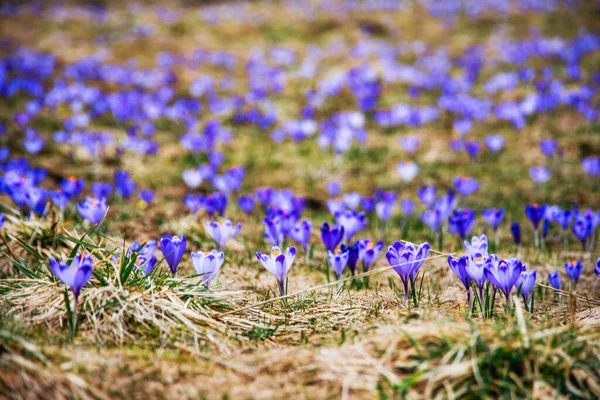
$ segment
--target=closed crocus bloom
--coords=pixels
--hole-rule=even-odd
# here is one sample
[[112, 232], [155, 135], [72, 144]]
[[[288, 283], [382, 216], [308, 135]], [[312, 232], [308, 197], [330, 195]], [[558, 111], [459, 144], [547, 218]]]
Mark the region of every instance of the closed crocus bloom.
[[405, 294], [405, 300], [408, 301], [409, 297], [408, 286], [410, 278], [415, 278], [424, 262], [429, 255], [430, 247], [428, 243], [423, 243], [417, 248], [411, 243], [404, 244], [400, 242], [396, 242], [391, 246], [389, 246], [386, 255], [389, 264], [400, 277], [403, 283]]
[[436, 190], [434, 186], [430, 186], [426, 187], [421, 187], [417, 192], [419, 199], [426, 208], [430, 208], [434, 205], [436, 194]]
[[299, 244], [303, 247], [305, 251], [307, 250], [312, 228], [311, 222], [307, 220], [303, 220], [300, 224], [296, 224], [289, 230], [288, 235], [290, 238]]
[[498, 228], [504, 217], [504, 209], [498, 209], [490, 208], [482, 212], [482, 216], [487, 223], [491, 226], [494, 232], [496, 232]]
[[343, 226], [335, 225], [331, 227], [328, 223], [324, 223], [321, 228], [321, 237], [327, 251], [330, 252], [334, 250], [339, 244], [342, 240], [344, 236], [345, 231]]
[[505, 296], [508, 303], [510, 303], [510, 293], [520, 276], [523, 269], [523, 264], [518, 260], [513, 258], [511, 259], [499, 261], [498, 266], [494, 266], [493, 263], [486, 263], [484, 271], [485, 278], [492, 284], [505, 294]]
[[572, 227], [572, 231], [574, 236], [581, 241], [584, 246], [587, 239], [590, 235], [591, 231], [589, 223], [583, 215], [579, 215], [576, 219]]
[[267, 242], [274, 246], [281, 246], [285, 237], [284, 233], [283, 224], [282, 218], [277, 216], [272, 218], [266, 217], [264, 220], [264, 224], [265, 232], [264, 237]]
[[359, 257], [362, 261], [364, 270], [366, 273], [379, 256], [384, 246], [384, 242], [380, 241], [375, 244], [369, 239], [364, 239], [357, 242], [359, 250]]
[[514, 222], [511, 226], [511, 232], [516, 246], [519, 247], [521, 243], [521, 232], [519, 224], [516, 222]]
[[574, 213], [570, 210], [561, 210], [556, 216], [556, 221], [560, 226], [563, 232], [565, 232], [568, 228], [573, 219]]
[[173, 275], [176, 273], [180, 262], [186, 250], [186, 238], [182, 235], [180, 239], [178, 236], [172, 236], [167, 234], [162, 238], [160, 242], [161, 250], [168, 265]]
[[552, 175], [551, 171], [549, 171], [546, 167], [542, 166], [537, 166], [539, 167], [531, 167], [529, 171], [530, 176], [536, 185], [540, 185], [546, 182], [551, 179]]
[[339, 250], [342, 252], [347, 252], [348, 254], [348, 259], [347, 266], [350, 270], [353, 276], [355, 274], [356, 268], [359, 258], [359, 248], [357, 243], [354, 244], [349, 246], [342, 245]]
[[335, 197], [339, 196], [339, 195], [341, 191], [341, 186], [340, 182], [336, 181], [332, 181], [327, 184], [326, 187], [327, 192], [332, 196]]
[[348, 262], [350, 256], [348, 252], [344, 252], [339, 250], [338, 248], [333, 251], [328, 251], [328, 256], [329, 262], [331, 266], [334, 270], [337, 276], [338, 280], [341, 279], [342, 274]]
[[155, 254], [157, 247], [157, 242], [153, 240], [139, 245], [139, 247], [134, 248], [134, 246], [130, 247], [130, 252], [137, 251], [136, 265], [145, 275], [149, 275], [153, 271], [155, 267], [157, 262]]
[[130, 198], [136, 190], [136, 184], [131, 179], [130, 174], [126, 171], [116, 171], [114, 175], [115, 184], [115, 188], [117, 193], [121, 198], [126, 199]]
[[62, 211], [64, 211], [67, 206], [68, 206], [69, 202], [69, 196], [62, 192], [62, 190], [57, 190], [59, 191], [55, 191], [49, 192], [50, 200], [51, 198], [52, 203]]
[[488, 256], [488, 241], [486, 235], [481, 235], [480, 237], [474, 236], [472, 237], [471, 242], [464, 241], [464, 245], [465, 249], [471, 257]]
[[76, 303], [83, 287], [85, 286], [91, 277], [92, 273], [92, 260], [90, 256], [85, 253], [81, 253], [75, 257], [69, 266], [62, 262], [56, 262], [52, 257], [50, 260], [50, 268], [55, 277], [65, 284], [73, 293]]
[[205, 199], [203, 195], [188, 194], [190, 195], [187, 195], [182, 199], [185, 206], [189, 209], [192, 214], [195, 214], [203, 207]]
[[241, 229], [241, 223], [239, 223], [234, 227], [230, 220], [226, 220], [222, 221], [212, 221], [206, 224], [205, 228], [207, 232], [213, 239], [219, 245], [220, 249], [224, 249], [228, 241], [237, 236]]
[[293, 263], [296, 253], [295, 247], [291, 247], [286, 250], [286, 254], [282, 254], [280, 248], [277, 246], [272, 247], [270, 256], [259, 252], [256, 253], [257, 258], [263, 267], [264, 267], [276, 277], [280, 291], [280, 293], [283, 297], [286, 294], [285, 285], [286, 276]]
[[353, 210], [348, 210], [336, 213], [335, 216], [336, 222], [344, 228], [346, 240], [350, 241], [355, 234], [367, 228], [367, 221], [366, 216], [364, 212], [359, 213]]
[[540, 148], [542, 152], [547, 158], [551, 158], [555, 154], [558, 147], [557, 142], [555, 139], [544, 139], [540, 141]]
[[475, 222], [475, 212], [469, 209], [465, 209], [463, 210], [455, 210], [452, 215], [448, 219], [449, 225], [448, 232], [452, 234], [458, 235], [463, 240], [467, 237], [472, 229]]
[[535, 230], [537, 230], [540, 223], [545, 215], [546, 209], [546, 205], [532, 204], [534, 205], [525, 205], [525, 214], [532, 224]]
[[85, 186], [85, 181], [82, 179], [77, 179], [74, 177], [69, 177], [69, 178], [60, 182], [60, 187], [63, 193], [65, 194], [70, 198], [74, 198], [78, 196], [83, 190]]
[[526, 302], [528, 301], [532, 293], [535, 286], [536, 278], [536, 271], [526, 272], [528, 271], [522, 271], [520, 275], [519, 282], [515, 285], [518, 289], [520, 286], [520, 292], [524, 297]]
[[191, 251], [191, 261], [196, 273], [202, 277], [203, 285], [209, 286], [214, 277], [216, 276], [224, 261], [224, 253], [213, 250], [209, 252], [203, 252], [199, 251], [195, 253]]
[[479, 183], [473, 178], [469, 177], [455, 177], [453, 180], [453, 185], [456, 190], [462, 197], [466, 197], [479, 191], [480, 187]]
[[254, 200], [252, 196], [243, 196], [238, 199], [238, 205], [243, 212], [247, 214], [251, 214], [254, 210], [255, 204]]
[[469, 257], [466, 267], [466, 271], [473, 281], [478, 285], [479, 291], [480, 300], [483, 301], [483, 286], [486, 280], [485, 271], [486, 267], [492, 266], [490, 257], [479, 257], [475, 258]]
[[556, 290], [560, 290], [561, 288], [561, 283], [559, 274], [555, 271], [549, 275], [549, 283], [552, 288]]
[[95, 197], [100, 198], [109, 198], [111, 195], [113, 190], [113, 186], [109, 183], [97, 182], [93, 184], [92, 183], [91, 190], [92, 193]]
[[582, 271], [583, 265], [581, 261], [576, 261], [578, 262], [571, 261], [573, 262], [567, 262], [565, 265], [565, 270], [568, 277], [573, 281], [574, 287], [576, 286], [579, 280]]
[[405, 162], [399, 162], [397, 165], [397, 170], [398, 174], [403, 182], [409, 182], [413, 181], [419, 172], [419, 168], [415, 162], [411, 161]]
[[405, 199], [401, 201], [401, 209], [405, 217], [409, 217], [413, 212], [415, 208], [415, 204], [412, 200]]
[[94, 197], [87, 197], [85, 201], [78, 204], [77, 209], [82, 218], [88, 221], [94, 225], [99, 224], [104, 217], [108, 209], [108, 206], [104, 198], [98, 199]]
[[467, 293], [467, 300], [470, 304], [470, 296], [471, 279], [470, 275], [466, 271], [467, 264], [469, 261], [469, 256], [463, 256], [459, 258], [455, 258], [451, 256], [448, 256], [448, 263], [451, 269], [463, 284]]
[[139, 197], [142, 202], [146, 204], [150, 204], [153, 200], [155, 196], [155, 192], [151, 190], [141, 190], [139, 193]]
[[[598, 278], [600, 278], [600, 258], [598, 258], [596, 264], [595, 268], [595, 272]], [[1, 223], [0, 226], [1, 228]]]

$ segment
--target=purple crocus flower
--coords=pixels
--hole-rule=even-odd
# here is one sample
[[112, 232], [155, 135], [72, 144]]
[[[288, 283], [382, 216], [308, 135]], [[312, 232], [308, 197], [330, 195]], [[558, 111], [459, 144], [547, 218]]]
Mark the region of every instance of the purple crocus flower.
[[504, 145], [504, 137], [501, 135], [498, 134], [494, 135], [488, 135], [485, 139], [484, 141], [486, 146], [490, 151], [495, 153], [498, 152], [503, 149]]
[[350, 256], [349, 252], [343, 252], [338, 249], [332, 251], [328, 251], [328, 259], [331, 266], [334, 270], [337, 276], [338, 280], [340, 279], [347, 264]]
[[26, 203], [30, 210], [36, 214], [36, 215], [41, 216], [44, 214], [46, 208], [46, 204], [48, 196], [47, 192], [43, 189], [35, 187], [30, 187], [26, 189], [24, 197]]
[[53, 191], [49, 192], [49, 195], [52, 202], [55, 206], [59, 208], [59, 210], [64, 211], [68, 205], [69, 203], [69, 196], [68, 196], [61, 190], [57, 190], [59, 191]]
[[379, 218], [382, 222], [387, 222], [392, 215], [396, 201], [396, 197], [394, 193], [388, 191], [383, 197], [376, 205], [376, 213]]
[[519, 293], [524, 297], [526, 302], [528, 302], [531, 295], [535, 286], [536, 278], [536, 270], [530, 272], [522, 271], [518, 280], [515, 287], [520, 288]]
[[184, 205], [189, 209], [192, 214], [196, 214], [199, 209], [203, 207], [204, 203], [204, 196], [200, 195], [190, 194], [184, 197], [183, 200]]
[[406, 199], [405, 199], [401, 201], [401, 209], [405, 217], [410, 217], [414, 211], [415, 207], [415, 203], [413, 201]]
[[5, 215], [4, 213], [0, 213], [0, 228], [1, 230], [5, 223]]
[[477, 192], [480, 188], [480, 184], [473, 178], [469, 177], [454, 177], [453, 180], [453, 185], [456, 190], [462, 197], [466, 197]]
[[281, 246], [285, 237], [283, 226], [283, 222], [281, 218], [276, 216], [272, 218], [267, 217], [264, 219], [265, 235], [264, 233], [265, 240], [269, 243], [274, 246]]
[[[371, 214], [375, 208], [375, 202], [374, 198], [370, 197], [363, 197], [362, 196], [360, 205], [364, 212], [368, 214]], [[336, 212], [332, 213], [335, 214], [335, 213]]]
[[491, 257], [485, 257], [484, 256], [475, 258], [469, 257], [467, 261], [466, 270], [467, 273], [476, 284], [479, 290], [479, 297], [481, 302], [483, 303], [483, 286], [486, 280], [485, 270], [493, 265]]
[[349, 193], [347, 193], [342, 196], [342, 201], [343, 205], [351, 210], [355, 210], [360, 205], [360, 201], [361, 197], [359, 193], [353, 192]]
[[266, 208], [271, 204], [271, 199], [273, 194], [273, 190], [270, 188], [261, 188], [256, 191], [255, 195], [257, 199], [265, 209]]
[[557, 141], [554, 139], [542, 139], [539, 144], [541, 150], [545, 157], [550, 158], [552, 158], [556, 152], [557, 148], [558, 148]]
[[61, 181], [59, 185], [62, 192], [66, 195], [71, 199], [79, 196], [83, 190], [85, 186], [85, 181], [82, 179], [77, 179], [73, 177], [68, 178], [68, 179]]
[[359, 258], [359, 248], [357, 243], [349, 246], [341, 245], [340, 250], [342, 252], [348, 252], [348, 259], [347, 266], [350, 270], [353, 276], [355, 274], [356, 268]]
[[288, 235], [291, 239], [298, 243], [303, 247], [305, 251], [307, 251], [311, 233], [312, 226], [310, 221], [304, 220], [299, 224], [295, 225], [289, 230]]
[[591, 234], [590, 224], [588, 220], [586, 219], [584, 215], [578, 215], [576, 218], [574, 223], [572, 227], [572, 231], [575, 237], [581, 241], [584, 246], [588, 238]]
[[339, 244], [342, 240], [344, 236], [345, 230], [343, 226], [339, 225], [335, 225], [330, 227], [328, 223], [324, 223], [321, 228], [321, 237], [325, 247], [328, 252], [334, 251]]
[[252, 213], [254, 209], [255, 205], [255, 204], [254, 200], [252, 196], [243, 196], [238, 199], [238, 205], [241, 210], [248, 215]]
[[397, 171], [402, 181], [407, 182], [407, 183], [413, 181], [419, 172], [419, 167], [415, 162], [411, 161], [405, 162], [399, 162], [397, 165]]
[[206, 196], [203, 205], [207, 214], [211, 217], [216, 214], [222, 216], [223, 216], [227, 207], [228, 201], [228, 196], [224, 193], [218, 192], [214, 192]]
[[84, 287], [92, 276], [92, 260], [90, 256], [85, 253], [81, 253], [74, 258], [69, 266], [62, 262], [56, 262], [52, 257], [50, 260], [50, 269], [54, 276], [66, 285], [73, 293], [76, 305], [83, 286]]
[[107, 213], [108, 207], [106, 199], [102, 198], [98, 199], [94, 197], [90, 197], [88, 196], [85, 201], [82, 202], [77, 205], [77, 209], [81, 217], [88, 221], [94, 225], [99, 224]]
[[150, 204], [153, 200], [155, 196], [155, 192], [151, 190], [146, 190], [148, 189], [144, 190], [140, 190], [139, 194], [140, 200], [146, 204]]
[[363, 264], [363, 268], [366, 273], [374, 263], [379, 256], [384, 246], [384, 242], [380, 241], [375, 244], [369, 239], [366, 239], [357, 241], [359, 252], [359, 257]]
[[479, 156], [481, 148], [479, 141], [474, 140], [466, 143], [465, 144], [465, 149], [468, 155], [471, 159], [475, 159]]
[[578, 262], [571, 261], [573, 262], [567, 262], [565, 265], [565, 270], [567, 275], [573, 282], [573, 287], [575, 288], [579, 280], [582, 271], [583, 265], [581, 261], [576, 261]]
[[426, 187], [422, 187], [418, 189], [417, 194], [419, 199], [426, 208], [432, 208], [434, 204], [436, 195], [436, 190], [434, 186], [428, 186]]
[[341, 186], [340, 182], [336, 181], [332, 181], [327, 184], [326, 187], [327, 192], [333, 197], [338, 197], [341, 191]]
[[588, 176], [592, 177], [596, 177], [600, 176], [600, 157], [588, 157], [584, 159], [583, 159], [581, 163], [581, 166], [584, 171]]
[[116, 171], [114, 175], [115, 185], [116, 191], [119, 196], [124, 199], [128, 199], [132, 196], [136, 189], [136, 184], [131, 179], [130, 174], [126, 171]]
[[113, 190], [113, 188], [112, 184], [108, 183], [101, 182], [97, 182], [91, 185], [91, 193], [97, 198], [104, 198], [108, 199], [111, 195]]
[[417, 136], [405, 136], [400, 138], [399, 142], [404, 151], [409, 155], [413, 155], [417, 150], [420, 144], [420, 138]]
[[203, 252], [199, 251], [195, 253], [191, 251], [191, 261], [196, 273], [202, 277], [202, 281], [204, 285], [209, 286], [223, 264], [224, 260], [224, 253], [213, 250], [209, 252]]
[[516, 222], [514, 222], [511, 226], [511, 232], [516, 246], [519, 247], [521, 243], [521, 232], [519, 224]]
[[491, 226], [494, 232], [496, 232], [498, 228], [504, 217], [504, 208], [497, 209], [491, 208], [482, 212], [482, 216], [487, 223]]
[[143, 244], [136, 242], [132, 245], [128, 251], [127, 255], [128, 259], [135, 251], [136, 255], [136, 267], [144, 273], [144, 275], [149, 275], [154, 269], [157, 263], [155, 254], [157, 247], [157, 242], [153, 240], [147, 242]]
[[344, 228], [346, 241], [350, 241], [355, 234], [367, 228], [367, 223], [366, 216], [364, 212], [359, 213], [353, 210], [346, 210], [335, 214], [336, 223]]
[[536, 204], [530, 205], [525, 205], [525, 214], [532, 224], [536, 232], [540, 223], [544, 217], [546, 212], [546, 205], [540, 205]]
[[485, 278], [494, 286], [504, 293], [507, 302], [510, 303], [510, 293], [520, 276], [523, 269], [523, 264], [518, 260], [514, 258], [499, 261], [497, 268], [494, 264], [493, 259], [490, 258], [491, 262], [486, 263], [484, 271]]
[[470, 305], [471, 294], [470, 290], [471, 284], [471, 279], [470, 275], [466, 271], [467, 264], [469, 261], [469, 256], [463, 256], [459, 258], [455, 258], [451, 256], [448, 256], [448, 263], [450, 267], [455, 274], [463, 284], [467, 293], [467, 301]]
[[471, 242], [465, 240], [464, 243], [465, 250], [468, 252], [469, 256], [475, 258], [488, 255], [488, 241], [486, 235], [481, 235], [480, 237], [474, 236], [472, 237]]
[[462, 140], [460, 139], [453, 139], [455, 140], [450, 140], [448, 143], [449, 149], [454, 153], [460, 153], [464, 148], [464, 144]]
[[420, 268], [429, 255], [430, 247], [428, 243], [422, 243], [417, 249], [412, 243], [404, 244], [400, 242], [395, 242], [393, 245], [388, 247], [388, 251], [386, 253], [386, 257], [390, 265], [400, 277], [403, 283], [405, 295], [405, 301], [408, 301], [409, 297], [408, 286], [410, 278], [414, 279], [417, 275]]
[[180, 262], [186, 250], [186, 238], [182, 235], [180, 239], [178, 236], [173, 236], [166, 234], [160, 241], [161, 250], [166, 261], [173, 275], [176, 273]]
[[562, 210], [556, 215], [556, 220], [563, 232], [563, 233], [566, 232], [569, 226], [573, 219], [574, 213], [570, 210]]
[[440, 226], [442, 222], [442, 217], [440, 211], [436, 209], [437, 210], [426, 210], [421, 216], [421, 220], [437, 234]]
[[259, 252], [256, 253], [257, 258], [263, 267], [273, 274], [276, 277], [280, 291], [281, 297], [286, 295], [285, 284], [286, 276], [293, 263], [296, 254], [296, 250], [293, 246], [287, 249], [285, 255], [281, 253], [280, 248], [276, 246], [272, 247], [270, 256], [268, 256]]
[[561, 288], [561, 284], [560, 277], [558, 273], [559, 272], [553, 271], [555, 272], [550, 273], [548, 279], [549, 279], [549, 283], [552, 288], [556, 290], [560, 290]]
[[[595, 272], [598, 278], [600, 278], [600, 258], [598, 258], [596, 264], [595, 268]], [[0, 226], [1, 228], [1, 223]]]
[[198, 188], [202, 183], [205, 178], [204, 174], [202, 172], [199, 168], [191, 168], [193, 169], [183, 170], [182, 177], [185, 183], [189, 188], [194, 189]]
[[468, 236], [475, 222], [475, 214], [473, 210], [467, 209], [462, 210], [455, 210], [452, 215], [448, 219], [449, 226], [447, 231], [452, 234], [458, 235], [463, 240]]
[[241, 229], [241, 223], [239, 223], [234, 227], [230, 220], [226, 220], [222, 221], [213, 221], [206, 223], [205, 228], [207, 232], [219, 246], [222, 251], [225, 247], [227, 242], [231, 239], [238, 235]]
[[546, 167], [542, 166], [537, 166], [539, 167], [534, 167], [530, 168], [529, 173], [530, 176], [536, 185], [540, 185], [548, 181], [552, 176], [552, 174]]

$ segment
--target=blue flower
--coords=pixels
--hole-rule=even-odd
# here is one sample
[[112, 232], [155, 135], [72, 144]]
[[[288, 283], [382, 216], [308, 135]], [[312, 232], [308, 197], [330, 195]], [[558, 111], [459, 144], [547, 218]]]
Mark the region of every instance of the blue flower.
[[583, 265], [581, 261], [573, 262], [575, 261], [571, 262], [567, 262], [565, 265], [565, 270], [568, 277], [573, 281], [574, 287], [576, 286], [579, 280], [582, 271]]
[[92, 275], [92, 260], [90, 256], [85, 253], [81, 253], [74, 258], [69, 266], [62, 262], [56, 262], [52, 257], [50, 260], [50, 268], [55, 277], [65, 284], [73, 293], [76, 302], [77, 302], [82, 289], [88, 282]]
[[452, 234], [458, 235], [463, 240], [468, 236], [475, 222], [475, 212], [469, 209], [465, 209], [463, 210], [455, 210], [452, 215], [448, 219], [449, 226], [447, 231]]

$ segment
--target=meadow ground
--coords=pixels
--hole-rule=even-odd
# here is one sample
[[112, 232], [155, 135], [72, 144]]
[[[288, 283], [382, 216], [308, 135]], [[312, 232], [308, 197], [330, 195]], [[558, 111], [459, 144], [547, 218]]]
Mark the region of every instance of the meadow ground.
[[[559, 227], [551, 225], [544, 249], [534, 250], [532, 230], [523, 211], [525, 205], [535, 203], [598, 209], [600, 205], [600, 180], [584, 175], [580, 159], [600, 154], [600, 126], [568, 107], [530, 116], [520, 133], [509, 122], [490, 117], [470, 131], [469, 139], [482, 139], [491, 132], [505, 136], [505, 149], [496, 155], [485, 151], [475, 161], [449, 150], [448, 141], [455, 137], [452, 114], [445, 112], [433, 124], [381, 128], [367, 111], [367, 141], [339, 155], [319, 147], [315, 138], [277, 143], [270, 139], [272, 130], [205, 112], [198, 115], [200, 126], [217, 117], [233, 134], [232, 142], [220, 144], [225, 166], [243, 165], [246, 174], [238, 194], [232, 194], [226, 218], [243, 223], [240, 235], [227, 244], [224, 264], [215, 283], [206, 289], [192, 267], [188, 252], [215, 248], [203, 225], [211, 219], [203, 212], [191, 215], [180, 199], [189, 192], [182, 179], [181, 172], [207, 161], [206, 155], [187, 153], [178, 140], [186, 130], [182, 122], [163, 118], [155, 120], [156, 156], [110, 150], [94, 160], [82, 149], [59, 144], [49, 139], [72, 113], [67, 106], [41, 112], [29, 123], [47, 140], [44, 149], [34, 157], [22, 150], [22, 131], [13, 122], [13, 114], [23, 109], [29, 100], [25, 95], [1, 99], [0, 118], [7, 130], [0, 139], [13, 156], [27, 157], [33, 166], [48, 170], [48, 190], [70, 176], [96, 181], [111, 181], [115, 170], [127, 170], [139, 187], [156, 191], [152, 204], [144, 205], [136, 199], [113, 199], [104, 221], [95, 229], [79, 217], [74, 206], [61, 213], [50, 205], [44, 217], [28, 216], [3, 195], [0, 206], [6, 217], [0, 250], [0, 398], [6, 398], [419, 398], [600, 398], [600, 281], [593, 272], [599, 250], [583, 251], [573, 237], [565, 248]], [[144, 5], [134, 11], [111, 1], [101, 22], [74, 12], [63, 18], [47, 11], [37, 16], [29, 12], [0, 16], [0, 37], [5, 38], [4, 56], [15, 43], [55, 55], [58, 69], [109, 48], [108, 62], [121, 65], [135, 59], [138, 69], [154, 68], [160, 51], [189, 56], [196, 50], [221, 51], [237, 56], [238, 66], [231, 71], [207, 63], [196, 69], [173, 65], [176, 95], [187, 97], [190, 84], [200, 75], [231, 79], [230, 95], [245, 95], [248, 90], [246, 62], [257, 48], [285, 47], [303, 58], [311, 45], [328, 49], [313, 79], [287, 79], [284, 92], [270, 96], [282, 121], [299, 118], [306, 91], [317, 86], [319, 78], [371, 62], [378, 72], [377, 58], [348, 56], [358, 42], [399, 44], [421, 41], [432, 51], [443, 48], [454, 61], [471, 46], [482, 45], [492, 58], [496, 41], [544, 36], [571, 40], [583, 31], [598, 34], [600, 15], [591, 3], [547, 12], [512, 12], [507, 16], [492, 14], [473, 19], [461, 14], [449, 28], [419, 5], [404, 11], [318, 12], [308, 18], [285, 2], [214, 6], [168, 3], [177, 18], [169, 22], [161, 21], [154, 6]], [[495, 250], [502, 258], [517, 257], [538, 273], [533, 314], [516, 295], [508, 310], [499, 293], [487, 316], [466, 304], [465, 290], [448, 266], [447, 256], [465, 254], [461, 241], [445, 232], [442, 244], [419, 218], [420, 209], [408, 218], [397, 211], [386, 224], [369, 214], [367, 229], [356, 236], [384, 240], [386, 247], [397, 240], [431, 243], [432, 251], [421, 272], [417, 293], [406, 304], [400, 279], [381, 255], [368, 274], [336, 282], [318, 231], [322, 223], [334, 221], [327, 209], [326, 181], [340, 180], [344, 192], [371, 196], [377, 187], [418, 203], [417, 189], [434, 184], [441, 193], [450, 188], [454, 176], [473, 176], [482, 186], [475, 195], [459, 199], [459, 207], [480, 211], [503, 206], [506, 214]], [[272, 246], [265, 241], [262, 209], [248, 216], [238, 208], [236, 198], [264, 187], [288, 189], [307, 200], [303, 217], [312, 221], [311, 257], [300, 248], [288, 277], [288, 296], [280, 299], [275, 280], [256, 260], [255, 251], [265, 252]], [[123, 265], [110, 260], [134, 241], [158, 240], [166, 233], [187, 236], [188, 250], [174, 278], [163, 261], [151, 279], [137, 272], [123, 273]], [[70, 294], [50, 273], [48, 259], [66, 260], [82, 249], [94, 258], [94, 275], [80, 296], [77, 333], [73, 327]], [[387, 109], [398, 102], [421, 106], [436, 104], [440, 90], [423, 90], [418, 98], [411, 98], [406, 82], [386, 83], [376, 109]], [[420, 167], [417, 179], [401, 182], [395, 164], [408, 159], [398, 143], [399, 136], [419, 135], [423, 143], [413, 159]], [[317, 121], [357, 108], [352, 94], [346, 89], [317, 108]], [[118, 142], [127, 138], [127, 126], [108, 116], [91, 120], [87, 130], [110, 133]], [[496, 73], [515, 69], [501, 62], [484, 68], [470, 93], [487, 97], [483, 83]], [[581, 259], [585, 267], [575, 293], [570, 291], [563, 264]], [[539, 149], [540, 139], [557, 138], [562, 156], [547, 161]], [[532, 59], [526, 64], [539, 71], [545, 66], [561, 77], [565, 65], [557, 59]], [[538, 187], [529, 176], [530, 166], [548, 165], [553, 179]], [[589, 80], [600, 64], [598, 50], [581, 61], [582, 72]], [[532, 87], [520, 87], [494, 96], [494, 101], [524, 98]], [[509, 223], [521, 222], [523, 244], [519, 250], [513, 244]], [[553, 270], [562, 273], [564, 291], [556, 292], [549, 287], [548, 276]], [[240, 21], [226, 18], [228, 6], [247, 16]], [[491, 233], [479, 216], [472, 234]], [[209, 9], [224, 19], [211, 25], [203, 16]], [[131, 33], [150, 25], [156, 30], [148, 37]], [[414, 53], [399, 56], [406, 65], [416, 62]], [[96, 85], [110, 92], [115, 86], [104, 82]]]

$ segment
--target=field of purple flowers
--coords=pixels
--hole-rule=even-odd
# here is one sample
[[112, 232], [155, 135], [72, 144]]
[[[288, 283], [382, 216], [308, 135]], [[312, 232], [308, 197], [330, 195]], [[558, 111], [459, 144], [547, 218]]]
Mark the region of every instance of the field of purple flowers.
[[578, 0], [289, 0], [273, 2], [187, 2], [26, 2], [0, 5], [0, 399], [303, 398], [600, 398], [600, 6], [599, 2]]

